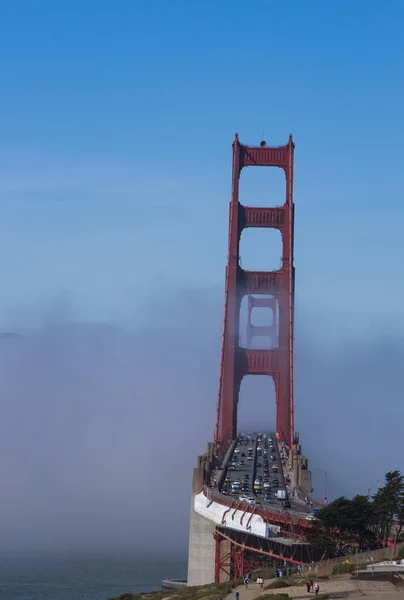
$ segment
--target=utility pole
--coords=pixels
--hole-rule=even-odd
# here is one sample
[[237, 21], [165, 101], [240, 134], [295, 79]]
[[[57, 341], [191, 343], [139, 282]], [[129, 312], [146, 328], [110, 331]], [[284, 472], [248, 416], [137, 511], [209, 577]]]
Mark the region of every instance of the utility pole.
[[328, 483], [328, 472], [322, 469], [318, 468], [314, 470], [316, 470], [322, 472], [324, 475], [324, 504], [327, 504], [328, 496], [327, 498], [328, 489], [327, 491]]

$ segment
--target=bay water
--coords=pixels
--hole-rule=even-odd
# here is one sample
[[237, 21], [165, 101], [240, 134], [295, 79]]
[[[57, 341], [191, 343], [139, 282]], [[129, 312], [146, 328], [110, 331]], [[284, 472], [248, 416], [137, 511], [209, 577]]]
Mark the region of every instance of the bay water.
[[172, 556], [144, 555], [133, 553], [121, 555], [73, 556], [0, 556], [0, 600], [103, 600], [126, 593], [144, 593], [160, 589], [162, 580], [166, 578], [185, 578], [187, 570], [187, 556]]

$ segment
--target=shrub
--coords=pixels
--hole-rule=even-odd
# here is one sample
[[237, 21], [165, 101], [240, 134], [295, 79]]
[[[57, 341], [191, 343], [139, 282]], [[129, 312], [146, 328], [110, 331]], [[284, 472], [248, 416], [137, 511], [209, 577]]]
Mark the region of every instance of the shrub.
[[252, 572], [252, 579], [254, 580], [259, 577], [261, 577], [265, 580], [269, 579], [273, 579], [275, 577], [273, 568], [269, 567], [265, 568], [263, 568], [255, 570]]
[[291, 583], [290, 583], [282, 578], [277, 578], [265, 587], [265, 589], [270, 589], [281, 588], [290, 587]]
[[347, 573], [351, 573], [355, 571], [355, 565], [354, 565], [350, 563], [343, 562], [345, 563], [338, 564], [334, 566], [332, 573], [333, 575], [338, 574]]

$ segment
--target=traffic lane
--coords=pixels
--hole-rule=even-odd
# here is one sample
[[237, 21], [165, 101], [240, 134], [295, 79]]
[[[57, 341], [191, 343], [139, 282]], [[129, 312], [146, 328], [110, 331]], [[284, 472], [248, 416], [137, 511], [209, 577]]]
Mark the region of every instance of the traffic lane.
[[[278, 459], [275, 461], [268, 460], [270, 468], [275, 464], [278, 469], [278, 473], [272, 474], [270, 471], [268, 478], [270, 485], [271, 502], [269, 503], [264, 501], [265, 491], [260, 494], [254, 493], [253, 485], [256, 477], [260, 475], [264, 478], [263, 466], [257, 468], [256, 462], [264, 459], [262, 450], [261, 456], [257, 456], [257, 447], [259, 444], [256, 438], [250, 440], [246, 443], [239, 443], [236, 447], [239, 451], [233, 453], [229, 460], [225, 477], [234, 482], [238, 479], [242, 485], [244, 479], [244, 475], [247, 474], [249, 487], [248, 491], [241, 490], [236, 493], [231, 493], [231, 483], [228, 484], [229, 493], [222, 496], [225, 498], [230, 498], [236, 502], [239, 501], [240, 496], [246, 494], [253, 497], [259, 504], [260, 507], [269, 511], [273, 509], [279, 512], [291, 512], [302, 517], [307, 517], [307, 512], [311, 509], [302, 506], [291, 501], [291, 509], [285, 509], [281, 506], [283, 501], [275, 496], [277, 489], [285, 489], [284, 475], [279, 448], [274, 435], [272, 443], [268, 441], [268, 453], [269, 457], [273, 454]], [[251, 447], [254, 451], [253, 456], [253, 460], [248, 461], [248, 451]], [[230, 470], [229, 464], [236, 459], [237, 465], [234, 470]], [[244, 465], [239, 464], [240, 460], [244, 461]], [[273, 482], [278, 478], [278, 484]], [[272, 446], [275, 450], [270, 452]], [[245, 458], [242, 454], [246, 454]]]
[[[267, 445], [263, 439], [257, 446], [256, 473], [257, 477], [261, 476], [263, 479], [267, 476], [269, 485], [268, 490], [271, 497], [271, 501], [267, 503], [264, 499], [263, 505], [273, 506], [282, 510], [283, 499], [279, 499], [276, 495], [278, 490], [286, 492], [280, 457], [275, 438], [276, 437], [269, 433]], [[254, 494], [257, 496], [261, 496], [265, 497], [267, 490], [263, 490], [261, 494]]]
[[[236, 459], [237, 463], [235, 467], [230, 467], [226, 477], [230, 476], [232, 483], [239, 479], [241, 483], [245, 480], [244, 475], [248, 474], [249, 489], [235, 493], [231, 493], [231, 484], [228, 486], [229, 490], [229, 496], [236, 500], [243, 494], [251, 495], [259, 505], [269, 509], [272, 506], [278, 510], [282, 510], [282, 499], [278, 499], [275, 495], [278, 489], [284, 489], [280, 458], [274, 434], [267, 434], [269, 439], [262, 438], [258, 443], [258, 436], [254, 436], [245, 443], [238, 443], [229, 462], [229, 464]], [[259, 475], [263, 478], [267, 476], [270, 487], [268, 490], [257, 493], [254, 489], [254, 481]], [[263, 471], [264, 451], [268, 450], [269, 473]], [[255, 451], [253, 455], [253, 460], [247, 461], [249, 449]], [[243, 460], [247, 463], [254, 465], [253, 469], [245, 464], [239, 466], [239, 460]], [[269, 490], [271, 501], [267, 503], [264, 499]], [[276, 466], [278, 471], [277, 473], [272, 473], [272, 466]], [[260, 455], [258, 455], [257, 447], [261, 447]], [[269, 459], [271, 455], [275, 456], [275, 461]], [[247, 456], [243, 458], [242, 454], [246, 454]], [[267, 444], [268, 448], [264, 448]]]
[[[227, 495], [235, 500], [237, 500], [242, 493], [252, 494], [256, 446], [256, 439], [252, 438], [242, 443], [239, 435], [239, 441], [233, 452], [232, 456], [229, 459], [226, 476], [230, 481], [227, 487], [228, 491]], [[248, 490], [241, 490], [236, 493], [231, 493], [231, 483], [237, 482], [235, 481], [240, 479], [240, 485], [245, 479], [244, 475], [248, 475]], [[240, 461], [244, 461], [244, 464], [240, 465]], [[234, 462], [236, 466], [232, 466]]]

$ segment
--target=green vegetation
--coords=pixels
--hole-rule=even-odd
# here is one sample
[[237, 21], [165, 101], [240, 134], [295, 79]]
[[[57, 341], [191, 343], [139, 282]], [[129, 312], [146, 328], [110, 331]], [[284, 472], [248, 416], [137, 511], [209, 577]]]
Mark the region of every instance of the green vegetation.
[[[281, 593], [277, 594], [265, 594], [258, 596], [259, 600], [289, 600], [289, 598], [288, 594], [284, 593]], [[313, 599], [315, 596], [315, 600], [328, 600], [329, 596], [325, 594], [319, 595], [321, 594], [314, 596], [314, 593], [313, 595]]]
[[[300, 574], [294, 574], [289, 576], [275, 579], [263, 588], [267, 590], [281, 588], [286, 588], [292, 586], [302, 586], [306, 584], [308, 579], [308, 575]], [[329, 580], [328, 576], [316, 576], [316, 580], [320, 581]]]
[[277, 578], [265, 587], [265, 589], [268, 589], [281, 588], [289, 587], [293, 584], [284, 578]]
[[259, 596], [259, 600], [289, 600], [289, 598], [288, 594], [278, 593], [280, 594], [264, 594]]
[[[125, 594], [115, 598], [111, 598], [108, 600], [216, 600], [219, 598], [224, 598], [229, 594], [237, 587], [243, 584], [243, 577], [235, 580], [218, 584], [213, 584], [195, 587], [191, 587], [169, 590], [161, 590], [146, 594]], [[266, 590], [289, 587], [293, 585], [304, 585], [308, 578], [298, 574], [296, 574], [286, 577], [274, 579], [273, 573], [273, 569], [260, 569], [252, 572], [252, 580], [255, 581], [257, 577], [261, 577], [273, 580], [263, 588]], [[259, 596], [259, 600], [289, 600], [288, 594], [280, 593], [269, 593]], [[326, 597], [318, 595], [315, 600], [321, 600]], [[329, 579], [327, 576], [325, 577], [317, 577], [316, 579], [320, 580]]]
[[333, 567], [333, 569], [332, 574], [335, 575], [347, 573], [351, 573], [355, 571], [355, 567], [356, 566], [351, 563], [345, 562], [347, 563], [338, 564]]
[[255, 577], [255, 580], [259, 577], [264, 579], [265, 580], [273, 579], [275, 576], [273, 567], [264, 567], [253, 571], [252, 576], [253, 580]]
[[404, 476], [398, 471], [392, 471], [385, 474], [385, 484], [371, 497], [358, 495], [351, 499], [340, 497], [316, 513], [317, 520], [313, 522], [313, 529], [309, 542], [315, 547], [326, 551], [329, 557], [348, 554], [354, 550], [362, 551], [385, 547], [392, 536], [393, 525], [395, 520], [397, 525], [396, 539], [399, 539], [404, 523]]
[[155, 592], [142, 594], [132, 594], [128, 593], [117, 597], [111, 598], [108, 600], [175, 600], [216, 600], [219, 598], [223, 598], [232, 592], [233, 589], [243, 583], [243, 577], [235, 580], [223, 583], [192, 587], [188, 587], [170, 590], [160, 590]]

